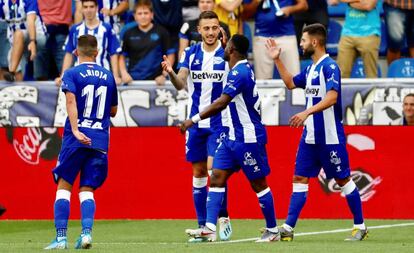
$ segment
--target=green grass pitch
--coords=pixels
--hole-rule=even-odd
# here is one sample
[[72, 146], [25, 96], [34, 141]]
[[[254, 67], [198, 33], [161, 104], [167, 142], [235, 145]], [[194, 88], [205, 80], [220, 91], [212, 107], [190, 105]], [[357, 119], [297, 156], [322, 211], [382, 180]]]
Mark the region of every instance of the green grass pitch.
[[[93, 234], [93, 246], [90, 252], [137, 252], [142, 253], [149, 252], [160, 253], [164, 252], [173, 253], [202, 252], [223, 253], [297, 252], [336, 253], [345, 252], [349, 253], [354, 252], [383, 252], [414, 253], [414, 220], [366, 220], [366, 224], [371, 228], [368, 240], [360, 242], [346, 242], [342, 241], [351, 233], [340, 229], [350, 229], [352, 225], [352, 220], [315, 220], [305, 219], [300, 220], [295, 231], [295, 238], [293, 242], [279, 242], [259, 244], [254, 242], [254, 238], [259, 237], [259, 230], [265, 223], [261, 220], [232, 220], [233, 232], [232, 241], [223, 243], [219, 242], [213, 243], [191, 244], [187, 243], [187, 237], [184, 233], [184, 229], [194, 227], [195, 220], [99, 220], [95, 222]], [[44, 252], [43, 248], [55, 237], [53, 221], [18, 221], [0, 220], [0, 252]], [[79, 220], [70, 221], [68, 232], [69, 250], [64, 252], [74, 252], [74, 243], [81, 229]], [[323, 232], [318, 234], [308, 232]]]

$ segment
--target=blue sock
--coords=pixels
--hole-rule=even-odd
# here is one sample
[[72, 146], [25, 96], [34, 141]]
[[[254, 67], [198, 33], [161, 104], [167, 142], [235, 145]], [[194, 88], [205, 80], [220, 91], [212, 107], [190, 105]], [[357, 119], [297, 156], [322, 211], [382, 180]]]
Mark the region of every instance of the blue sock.
[[359, 188], [355, 188], [350, 194], [346, 195], [346, 199], [349, 207], [353, 215], [354, 219], [354, 224], [363, 224], [364, 222], [363, 216], [362, 213], [362, 205], [360, 195], [358, 189]]
[[201, 178], [197, 178], [193, 177], [193, 199], [196, 212], [197, 216], [198, 222], [199, 227], [204, 226], [205, 226], [206, 218], [206, 213], [207, 215], [206, 208], [207, 196], [208, 190], [207, 186], [208, 178], [206, 177]]
[[95, 202], [93, 198], [89, 198], [87, 199], [81, 200], [81, 218], [82, 230], [82, 234], [87, 234], [91, 233], [92, 227], [93, 227], [95, 210], [96, 209]]
[[70, 210], [70, 203], [68, 200], [64, 199], [58, 199], [55, 201], [54, 208], [54, 218], [57, 235], [57, 237], [66, 237], [66, 233], [68, 221]]
[[[218, 216], [221, 206], [225, 193], [225, 188], [213, 187], [215, 188], [210, 188], [209, 193], [208, 191], [207, 211], [207, 218], [206, 223], [210, 223], [211, 224], [216, 225]], [[214, 230], [213, 228], [209, 227], [210, 229]]]
[[303, 208], [306, 202], [307, 197], [308, 193], [308, 184], [305, 184], [293, 183], [293, 191], [291, 197], [288, 213], [288, 216], [285, 222], [288, 225], [293, 228], [296, 226], [296, 223]]
[[222, 203], [219, 213], [218, 217], [227, 217], [229, 216], [227, 208], [228, 191], [227, 184], [226, 184], [225, 188], [225, 192]]
[[269, 187], [264, 190], [258, 193], [257, 194], [260, 206], [266, 222], [266, 228], [273, 228], [277, 226], [275, 214], [273, 197], [270, 189]]

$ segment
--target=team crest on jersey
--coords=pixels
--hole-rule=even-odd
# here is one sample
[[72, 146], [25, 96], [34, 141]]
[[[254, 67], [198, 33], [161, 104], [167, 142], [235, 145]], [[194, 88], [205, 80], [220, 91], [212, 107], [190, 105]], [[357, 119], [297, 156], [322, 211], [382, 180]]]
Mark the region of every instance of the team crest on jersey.
[[232, 75], [236, 76], [237, 74], [238, 76], [238, 71], [237, 70], [233, 70], [232, 73]]
[[337, 155], [338, 152], [336, 151], [331, 151], [330, 154], [330, 162], [333, 164], [337, 165], [341, 164], [341, 160]]
[[331, 63], [330, 68], [334, 70], [336, 67], [333, 63], [332, 65]]
[[199, 59], [195, 59], [193, 63], [193, 65], [197, 65], [201, 64], [200, 60]]
[[153, 33], [150, 35], [150, 39], [153, 41], [157, 41], [159, 39], [159, 35], [157, 33]]
[[317, 71], [314, 71], [312, 75], [312, 79], [314, 79], [318, 78], [319, 74]]
[[246, 152], [244, 155], [244, 160], [243, 164], [247, 166], [253, 166], [257, 164], [257, 162], [252, 156], [251, 152]]

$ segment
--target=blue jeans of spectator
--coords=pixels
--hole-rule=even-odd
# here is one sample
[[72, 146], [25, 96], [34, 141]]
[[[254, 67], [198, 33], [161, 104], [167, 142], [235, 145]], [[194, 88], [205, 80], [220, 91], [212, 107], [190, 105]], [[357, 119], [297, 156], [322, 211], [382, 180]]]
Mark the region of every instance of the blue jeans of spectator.
[[8, 53], [10, 49], [10, 45], [9, 41], [7, 37], [7, 29], [8, 25], [6, 22], [2, 21], [0, 21], [0, 68], [8, 69]]
[[408, 10], [396, 8], [386, 3], [383, 4], [384, 12], [384, 17], [386, 25], [387, 31], [387, 36], [388, 48], [393, 51], [399, 51], [407, 47], [411, 48], [414, 47], [414, 10]]
[[[54, 74], [60, 75], [61, 70], [65, 53], [64, 49], [63, 49], [68, 32], [68, 26], [64, 25], [47, 25], [47, 35], [45, 45], [46, 45], [43, 49], [38, 51], [38, 55], [37, 57], [40, 62], [42, 67], [38, 68], [38, 71], [35, 70], [35, 78], [39, 79], [39, 78], [43, 79], [45, 78], [49, 79], [53, 79], [57, 76], [50, 76], [52, 72], [58, 72]], [[55, 64], [55, 68], [54, 68], [52, 64]]]

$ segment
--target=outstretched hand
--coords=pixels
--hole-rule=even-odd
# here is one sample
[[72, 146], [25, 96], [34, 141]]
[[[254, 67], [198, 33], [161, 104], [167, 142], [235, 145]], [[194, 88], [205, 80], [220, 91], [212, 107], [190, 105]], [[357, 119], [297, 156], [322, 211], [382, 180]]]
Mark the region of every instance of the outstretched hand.
[[163, 62], [162, 60], [161, 64], [163, 71], [165, 71], [169, 74], [173, 72], [173, 69], [171, 64], [166, 55], [163, 55]]
[[265, 44], [268, 53], [270, 57], [274, 60], [279, 59], [281, 51], [281, 48], [279, 47], [274, 39], [269, 38], [269, 39], [266, 40], [266, 46]]
[[188, 119], [186, 120], [180, 124], [179, 125], [180, 131], [183, 135], [190, 127], [192, 127], [194, 123], [193, 124], [192, 120]]

